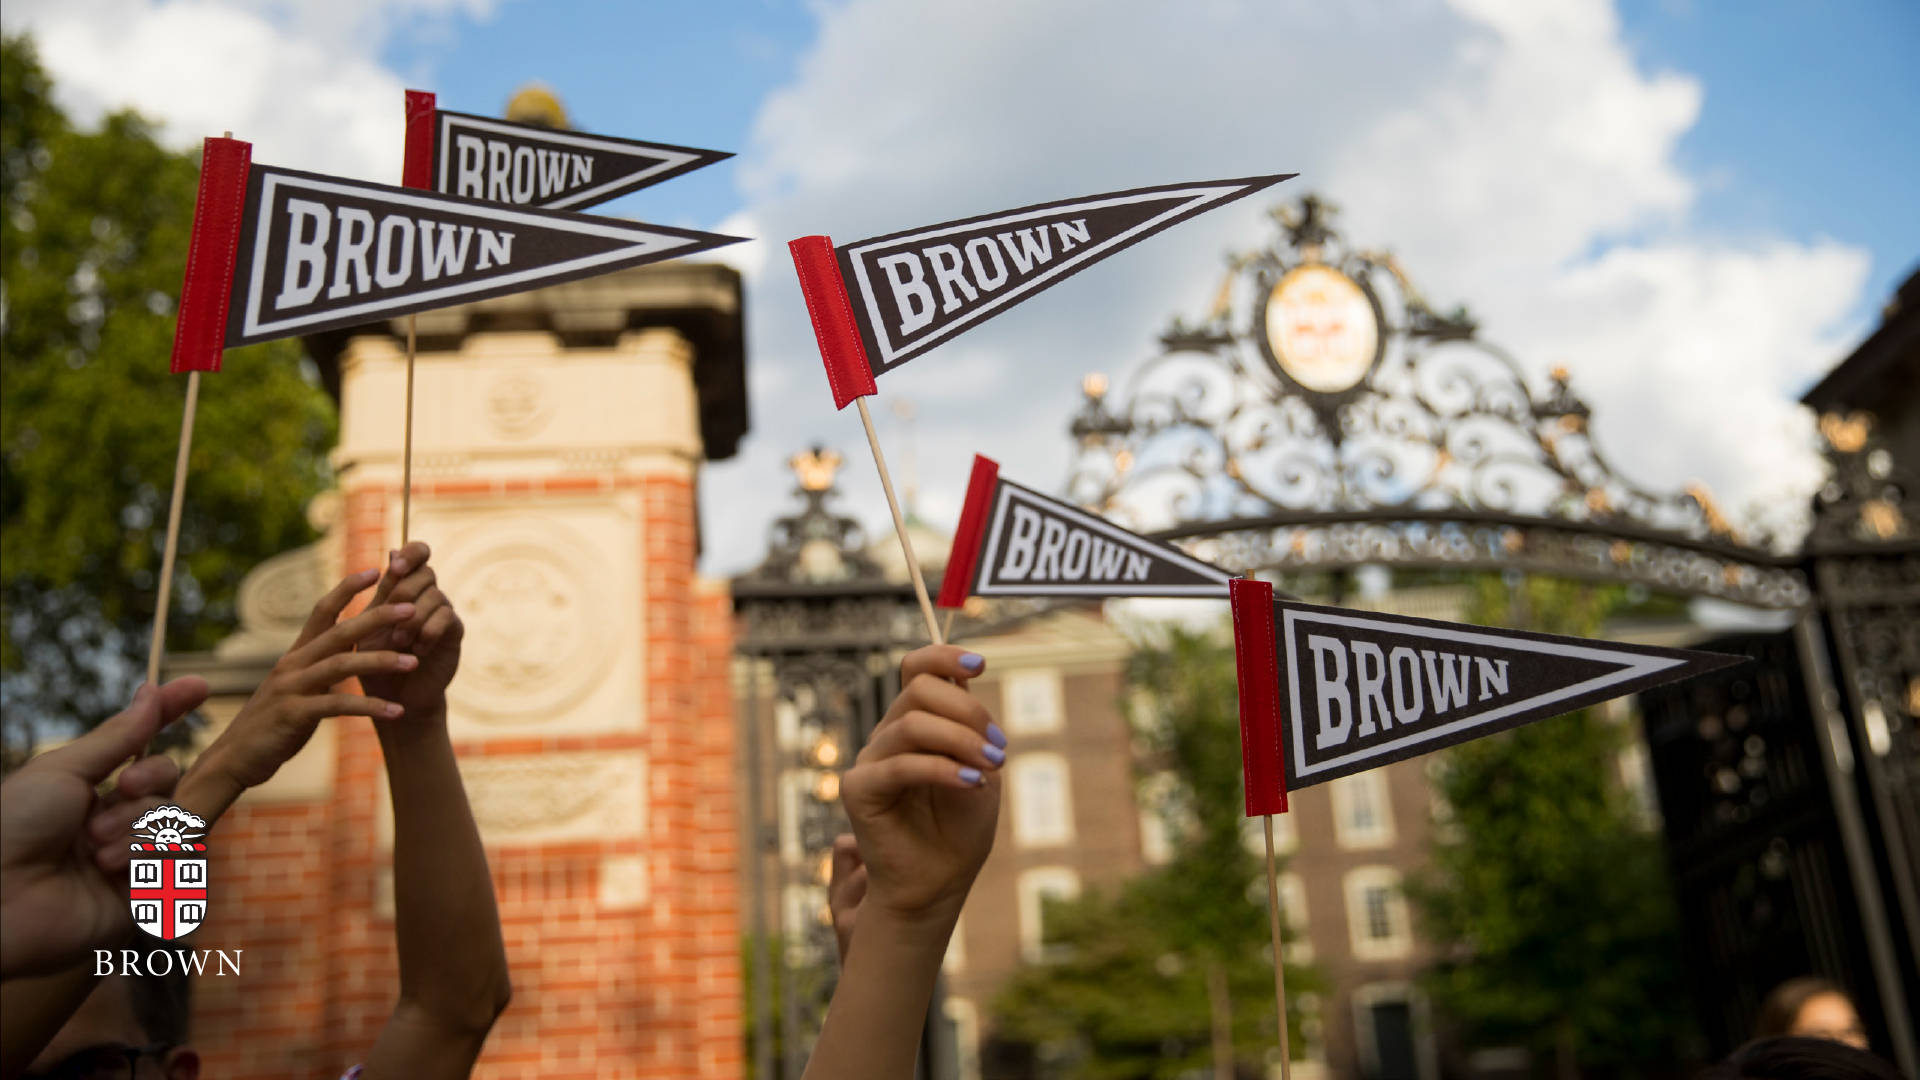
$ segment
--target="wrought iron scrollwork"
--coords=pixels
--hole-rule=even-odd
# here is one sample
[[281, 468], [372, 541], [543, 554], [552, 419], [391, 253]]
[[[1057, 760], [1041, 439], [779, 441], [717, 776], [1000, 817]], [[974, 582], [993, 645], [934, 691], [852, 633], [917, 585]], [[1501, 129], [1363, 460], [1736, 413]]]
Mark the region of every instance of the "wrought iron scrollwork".
[[[1192, 542], [1202, 555], [1239, 571], [1333, 569], [1367, 562], [1409, 567], [1501, 567], [1620, 581], [1774, 607], [1797, 607], [1807, 600], [1807, 583], [1779, 539], [1762, 525], [1736, 526], [1698, 484], [1677, 492], [1653, 492], [1618, 473], [1590, 435], [1590, 410], [1561, 368], [1536, 393], [1510, 355], [1479, 339], [1476, 321], [1464, 310], [1441, 313], [1426, 300], [1391, 254], [1349, 247], [1334, 228], [1332, 206], [1311, 195], [1272, 214], [1285, 239], [1265, 249], [1233, 255], [1212, 311], [1198, 324], [1177, 319], [1161, 338], [1161, 352], [1132, 373], [1116, 401], [1102, 378], [1090, 377], [1070, 429], [1076, 444], [1066, 488], [1069, 497], [1138, 529]], [[1350, 385], [1320, 384], [1289, 368], [1266, 310], [1288, 275], [1302, 268], [1325, 268], [1324, 279], [1366, 297], [1301, 329], [1352, 350], [1349, 365], [1379, 343]], [[1373, 338], [1339, 321], [1364, 319], [1371, 309]]]

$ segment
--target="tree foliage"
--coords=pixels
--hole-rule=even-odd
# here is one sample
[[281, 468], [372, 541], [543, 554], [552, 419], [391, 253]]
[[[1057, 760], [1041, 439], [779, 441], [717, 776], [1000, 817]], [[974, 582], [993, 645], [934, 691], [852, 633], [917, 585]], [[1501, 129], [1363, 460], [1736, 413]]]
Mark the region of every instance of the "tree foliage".
[[[1685, 999], [1669, 888], [1657, 837], [1641, 823], [1616, 771], [1624, 731], [1585, 710], [1460, 745], [1446, 753], [1436, 782], [1453, 816], [1432, 847], [1430, 868], [1408, 886], [1426, 933], [1446, 958], [1427, 977], [1429, 994], [1475, 1044], [1528, 1046], [1566, 1077], [1587, 1071], [1633, 1074], [1675, 1060], [1688, 1034], [1684, 1011], [1660, 1005]], [[1469, 620], [1593, 637], [1620, 596], [1619, 590], [1535, 578], [1510, 591], [1495, 577], [1481, 581]]]
[[[175, 298], [180, 288], [196, 193], [198, 156], [168, 150], [135, 112], [112, 113], [94, 131], [77, 130], [54, 102], [53, 85], [25, 37], [7, 37], [0, 49], [0, 372], [5, 376], [0, 408], [0, 679], [12, 749], [48, 721], [91, 723], [116, 709], [143, 675], [184, 394], [184, 378], [168, 372]], [[278, 342], [228, 353], [222, 373], [205, 376], [192, 452], [169, 637], [172, 648], [207, 648], [233, 627], [235, 590], [243, 573], [263, 558], [312, 539], [304, 507], [329, 481], [326, 453], [335, 435], [335, 410], [294, 342]]]
[[[998, 995], [993, 1006], [998, 1037], [1036, 1048], [1066, 1075], [1096, 1079], [1182, 1077], [1211, 1066], [1212, 1010], [1208, 979], [1217, 970], [1227, 985], [1235, 1059], [1244, 1073], [1258, 1074], [1276, 1041], [1273, 978], [1263, 866], [1244, 844], [1236, 685], [1231, 644], [1174, 629], [1163, 647], [1139, 651], [1131, 661], [1130, 684], [1146, 693], [1130, 710], [1137, 741], [1151, 761], [1177, 778], [1156, 808], [1176, 837], [1172, 861], [1115, 889], [1049, 908], [1048, 938], [1063, 958], [1023, 968]], [[1288, 966], [1289, 993], [1306, 992], [1318, 985], [1310, 971]]]

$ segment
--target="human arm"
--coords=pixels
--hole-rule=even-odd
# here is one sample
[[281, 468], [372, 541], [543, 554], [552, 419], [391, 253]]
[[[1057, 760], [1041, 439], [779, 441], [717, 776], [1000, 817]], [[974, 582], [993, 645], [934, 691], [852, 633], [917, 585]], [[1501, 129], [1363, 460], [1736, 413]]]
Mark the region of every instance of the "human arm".
[[394, 819], [395, 931], [400, 971], [400, 999], [366, 1062], [367, 1079], [467, 1077], [493, 1024], [511, 997], [507, 960], [485, 851], [459, 774], [448, 731], [445, 692], [458, 667], [464, 627], [428, 564], [428, 545], [416, 542], [396, 553], [375, 602], [413, 604], [414, 614], [368, 644], [405, 651], [420, 659], [415, 671], [363, 678], [367, 691], [405, 707], [401, 719], [374, 721], [387, 766]]
[[949, 939], [973, 881], [990, 850], [998, 817], [1003, 739], [983, 706], [964, 689], [965, 680], [982, 673], [984, 660], [951, 646], [932, 646], [910, 653], [902, 667], [904, 689], [841, 782], [841, 793], [868, 879], [834, 996], [805, 1074], [811, 1080], [845, 1077], [911, 1078], [932, 992]]
[[348, 679], [418, 667], [418, 657], [392, 650], [355, 649], [355, 645], [414, 614], [411, 604], [376, 604], [350, 618], [340, 618], [355, 596], [374, 584], [379, 572], [370, 569], [346, 577], [316, 603], [298, 637], [225, 730], [203, 751], [181, 780], [177, 793], [179, 805], [205, 819], [209, 829], [248, 788], [264, 783], [305, 746], [322, 719], [345, 716], [398, 717], [404, 711], [400, 703], [349, 692], [339, 686]]

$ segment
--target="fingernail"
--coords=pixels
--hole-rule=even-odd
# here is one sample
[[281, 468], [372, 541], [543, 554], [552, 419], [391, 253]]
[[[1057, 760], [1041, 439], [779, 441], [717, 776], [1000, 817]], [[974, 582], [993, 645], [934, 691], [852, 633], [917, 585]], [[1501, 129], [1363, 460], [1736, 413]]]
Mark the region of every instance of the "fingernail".
[[412, 602], [404, 602], [390, 606], [390, 617], [397, 620], [407, 618], [414, 614], [415, 606]]
[[1004, 749], [1008, 744], [1008, 739], [1005, 733], [997, 723], [990, 722], [986, 732], [987, 737], [994, 747]]
[[959, 771], [959, 777], [966, 783], [977, 786], [982, 784], [984, 780], [983, 775], [980, 770], [970, 767], [962, 767]]
[[991, 744], [982, 746], [982, 754], [997, 767], [1005, 762], [1005, 751], [1001, 748]]
[[412, 632], [404, 629], [394, 631], [392, 643], [395, 647], [404, 647], [412, 643], [414, 636]]
[[397, 556], [392, 561], [390, 565], [392, 573], [396, 576], [403, 576], [407, 571], [407, 561]]
[[984, 657], [976, 653], [968, 652], [962, 654], [958, 661], [961, 667], [971, 674], [977, 674], [983, 669], [985, 661]]
[[399, 717], [404, 711], [402, 706], [397, 703], [390, 703], [384, 707], [383, 711], [386, 716], [391, 717]]
[[418, 658], [410, 654], [402, 654], [397, 658], [396, 665], [400, 670], [411, 670], [418, 666]]
[[377, 578], [379, 574], [378, 568], [368, 568], [358, 572], [354, 576], [354, 580], [361, 582], [369, 582]]

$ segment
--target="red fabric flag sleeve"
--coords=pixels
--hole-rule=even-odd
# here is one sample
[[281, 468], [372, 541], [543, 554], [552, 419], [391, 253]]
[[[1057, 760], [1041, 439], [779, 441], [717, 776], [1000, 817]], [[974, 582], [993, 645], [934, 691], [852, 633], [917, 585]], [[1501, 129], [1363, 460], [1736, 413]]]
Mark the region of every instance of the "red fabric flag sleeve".
[[204, 143], [202, 169], [182, 289], [171, 361], [171, 372], [219, 371], [224, 347], [237, 252], [242, 233], [251, 148], [249, 143], [228, 138], [207, 138]]
[[405, 113], [406, 121], [402, 185], [408, 188], [430, 190], [433, 186], [432, 174], [436, 97], [433, 93], [407, 89], [405, 93]]
[[1249, 817], [1286, 812], [1288, 808], [1273, 611], [1273, 591], [1270, 583], [1237, 578], [1229, 584], [1234, 631], [1245, 790], [1245, 814]]
[[997, 462], [976, 454], [965, 501], [942, 580], [937, 606], [944, 609], [962, 607], [970, 594], [984, 531], [989, 517], [991, 499], [997, 484]]
[[837, 408], [843, 408], [857, 397], [877, 394], [873, 375], [831, 243], [826, 236], [808, 236], [791, 241], [789, 245]]

